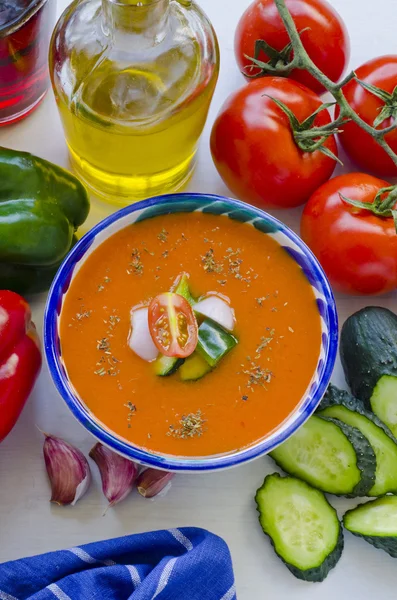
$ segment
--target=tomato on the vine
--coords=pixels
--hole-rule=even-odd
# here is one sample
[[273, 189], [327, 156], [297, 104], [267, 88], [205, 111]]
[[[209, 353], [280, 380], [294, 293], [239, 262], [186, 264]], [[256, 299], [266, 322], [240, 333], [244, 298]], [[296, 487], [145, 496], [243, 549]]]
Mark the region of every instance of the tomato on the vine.
[[[335, 159], [322, 153], [319, 149], [310, 152], [302, 150], [298, 147], [290, 120], [272, 98], [281, 102], [290, 109], [301, 124], [321, 106], [321, 100], [315, 93], [304, 86], [291, 80], [277, 77], [266, 77], [252, 82], [231, 95], [223, 106], [214, 124], [211, 137], [211, 150], [216, 167], [227, 186], [241, 199], [260, 207], [281, 208], [295, 207], [305, 202], [314, 191], [332, 175], [336, 164]], [[327, 110], [323, 110], [315, 117], [314, 124], [317, 127], [329, 124], [331, 120]], [[337, 156], [337, 147], [333, 134], [324, 143], [326, 150]]]
[[148, 313], [148, 320], [150, 333], [154, 343], [159, 351], [164, 355], [170, 357], [174, 357], [185, 358], [192, 354], [197, 345], [198, 337], [198, 328], [196, 319], [192, 308], [185, 298], [178, 294], [169, 292], [157, 296], [150, 302]]
[[[389, 127], [394, 123], [397, 116], [397, 91], [394, 97], [393, 93], [397, 86], [397, 55], [383, 56], [369, 61], [355, 70], [357, 79], [386, 92], [385, 98], [381, 98], [366, 89], [356, 80], [349, 82], [343, 89], [347, 101], [359, 116], [369, 125], [373, 126], [374, 122], [382, 113], [385, 117], [377, 128], [382, 129]], [[393, 161], [379, 145], [375, 139], [353, 122], [351, 121], [343, 125], [340, 140], [347, 154], [363, 169], [382, 177], [397, 175], [397, 168]], [[385, 140], [397, 154], [397, 129], [385, 135]], [[390, 112], [383, 108], [390, 104]]]
[[[333, 8], [324, 0], [286, 0], [286, 5], [292, 16], [299, 32], [304, 46], [310, 57], [319, 69], [333, 81], [338, 81], [344, 71], [349, 59], [349, 39], [343, 21]], [[238, 65], [243, 73], [253, 76], [260, 74], [260, 69], [256, 67], [250, 68], [252, 64], [250, 58], [255, 57], [255, 44], [259, 40], [263, 40], [274, 49], [280, 52], [289, 44], [290, 39], [273, 0], [255, 0], [244, 13], [238, 25], [235, 37], [235, 52]], [[287, 76], [320, 93], [324, 91], [323, 86], [305, 71], [295, 69]], [[263, 49], [256, 56], [260, 61], [267, 62], [269, 58]], [[289, 54], [284, 58], [289, 59]]]
[[380, 190], [389, 186], [387, 182], [363, 173], [351, 173], [336, 177], [323, 185], [311, 197], [305, 207], [301, 223], [301, 236], [317, 257], [335, 289], [344, 293], [370, 295], [385, 293], [397, 288], [397, 235], [393, 216], [379, 216], [368, 210], [354, 206], [343, 200], [341, 196], [371, 205]]

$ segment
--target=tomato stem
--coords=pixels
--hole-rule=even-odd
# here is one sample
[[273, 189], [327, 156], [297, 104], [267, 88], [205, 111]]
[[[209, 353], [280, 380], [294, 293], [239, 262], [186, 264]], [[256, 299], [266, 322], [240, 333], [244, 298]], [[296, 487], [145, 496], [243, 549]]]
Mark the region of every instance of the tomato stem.
[[[373, 123], [374, 128], [380, 125], [386, 120], [391, 118], [395, 119], [397, 116], [397, 85], [391, 94], [388, 92], [376, 86], [367, 83], [361, 80], [357, 79], [357, 81], [363, 88], [383, 101], [384, 105]], [[390, 131], [394, 129], [396, 125], [394, 122], [391, 127], [386, 129]], [[382, 132], [385, 136], [385, 127]]]
[[[349, 73], [341, 82], [336, 83], [329, 79], [314, 63], [309, 56], [302, 43], [301, 38], [293, 19], [288, 9], [287, 9], [285, 0], [274, 0], [276, 6], [290, 38], [293, 54], [293, 58], [289, 65], [290, 70], [296, 68], [305, 70], [311, 75], [329, 92], [330, 92], [340, 107], [340, 118], [351, 120], [378, 142], [397, 167], [397, 155], [391, 148], [385, 139], [385, 136], [397, 127], [397, 122], [391, 126], [383, 129], [376, 129], [379, 124], [378, 119], [382, 118], [382, 122], [387, 118], [386, 111], [380, 114], [373, 126], [367, 124], [352, 108], [347, 101], [343, 91], [344, 86], [353, 79], [357, 79], [354, 72]], [[394, 113], [387, 115], [394, 118]]]
[[381, 218], [393, 218], [397, 234], [397, 186], [389, 186], [379, 190], [372, 203], [362, 202], [354, 199], [348, 198], [340, 193], [339, 195], [343, 202], [362, 210], [365, 210]]
[[[264, 40], [260, 39], [255, 41], [254, 58], [247, 55], [244, 57], [251, 61], [251, 65], [246, 66], [244, 69], [244, 74], [247, 78], [254, 79], [263, 77], [265, 75], [277, 75], [288, 76], [294, 67], [293, 68], [292, 45], [290, 41], [281, 51], [278, 51]], [[265, 62], [258, 59], [262, 50], [269, 58], [268, 62]], [[308, 27], [300, 31], [299, 35], [308, 30]], [[260, 69], [253, 73], [255, 68]]]
[[331, 136], [339, 132], [338, 126], [343, 120], [340, 118], [333, 122], [320, 127], [313, 126], [317, 115], [336, 103], [325, 103], [321, 105], [310, 115], [304, 121], [300, 122], [290, 108], [281, 101], [265, 94], [265, 96], [269, 98], [279, 107], [289, 120], [296, 144], [302, 151], [311, 153], [318, 150], [342, 165], [342, 163], [336, 155], [328, 148], [323, 143]]

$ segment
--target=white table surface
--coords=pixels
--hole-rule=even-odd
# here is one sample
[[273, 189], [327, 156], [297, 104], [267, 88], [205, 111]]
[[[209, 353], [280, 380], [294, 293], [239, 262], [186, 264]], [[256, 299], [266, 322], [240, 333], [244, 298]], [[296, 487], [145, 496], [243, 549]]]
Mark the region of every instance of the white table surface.
[[[171, 491], [164, 498], [148, 501], [135, 494], [102, 517], [106, 503], [101, 491], [97, 468], [93, 465], [94, 482], [86, 497], [74, 507], [60, 508], [49, 503], [50, 492], [42, 457], [42, 437], [35, 425], [46, 431], [63, 436], [87, 453], [95, 441], [74, 419], [53, 386], [45, 366], [33, 393], [13, 431], [0, 447], [0, 562], [97, 540], [156, 529], [185, 526], [196, 526], [206, 528], [223, 537], [229, 545], [233, 559], [239, 600], [260, 600], [270, 598], [281, 600], [345, 600], [355, 597], [365, 600], [376, 598], [387, 600], [395, 597], [397, 580], [397, 561], [346, 533], [344, 553], [337, 567], [323, 584], [308, 584], [296, 580], [276, 557], [258, 523], [254, 501], [254, 493], [266, 474], [275, 470], [271, 460], [262, 458], [244, 466], [221, 473], [205, 475], [180, 475], [175, 478]], [[219, 36], [222, 55], [221, 75], [200, 150], [198, 167], [188, 189], [192, 191], [228, 194], [212, 163], [208, 147], [208, 138], [211, 125], [222, 102], [231, 91], [244, 84], [235, 64], [233, 50], [233, 35], [239, 16], [250, 0], [201, 0], [200, 4], [211, 18]], [[351, 67], [357, 66], [373, 56], [396, 52], [397, 5], [394, 0], [330, 0], [344, 18], [350, 32], [352, 43]], [[30, 151], [63, 166], [68, 166], [67, 151], [53, 96], [49, 93], [42, 105], [26, 120], [14, 126], [0, 129], [0, 145]], [[341, 323], [351, 313], [368, 304], [378, 304], [397, 309], [397, 298], [395, 294], [381, 299], [342, 297], [337, 298]], [[300, 210], [274, 213], [298, 232]], [[41, 333], [45, 295], [32, 302], [34, 318]], [[89, 221], [90, 225], [105, 215], [108, 209], [94, 204]], [[354, 505], [354, 501], [332, 498], [332, 502], [341, 510]], [[333, 379], [335, 383], [343, 385], [343, 376], [338, 363]], [[60, 13], [67, 2], [60, 0], [58, 8]]]

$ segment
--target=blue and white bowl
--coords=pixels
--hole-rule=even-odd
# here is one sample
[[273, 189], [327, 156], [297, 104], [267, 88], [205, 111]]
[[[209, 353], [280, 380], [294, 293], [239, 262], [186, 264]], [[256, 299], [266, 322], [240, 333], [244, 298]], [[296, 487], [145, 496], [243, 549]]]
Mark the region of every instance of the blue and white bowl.
[[[338, 324], [334, 298], [328, 281], [316, 258], [298, 236], [282, 223], [259, 209], [229, 198], [211, 195], [186, 193], [156, 197], [132, 205], [122, 209], [100, 222], [77, 243], [60, 268], [51, 288], [46, 307], [44, 328], [45, 351], [51, 375], [59, 392], [78, 421], [99, 440], [115, 451], [139, 463], [161, 469], [190, 472], [211, 471], [238, 465], [268, 453], [291, 436], [309, 417], [319, 404], [331, 377], [336, 357], [338, 340]], [[301, 267], [315, 294], [322, 327], [322, 345], [316, 368], [306, 392], [295, 409], [281, 425], [261, 440], [244, 449], [223, 454], [198, 458], [179, 456], [161, 455], [136, 446], [114, 433], [95, 417], [75, 391], [69, 379], [62, 357], [59, 329], [62, 306], [73, 277], [91, 253], [109, 237], [132, 223], [165, 214], [200, 211], [218, 215], [225, 215], [255, 228], [277, 241]]]

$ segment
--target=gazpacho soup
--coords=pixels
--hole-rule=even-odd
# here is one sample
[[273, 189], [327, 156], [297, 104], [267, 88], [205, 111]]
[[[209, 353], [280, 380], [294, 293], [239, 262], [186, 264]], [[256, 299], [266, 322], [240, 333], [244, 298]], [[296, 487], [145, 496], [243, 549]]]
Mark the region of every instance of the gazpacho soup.
[[185, 456], [206, 456], [240, 450], [262, 439], [283, 422], [299, 403], [311, 382], [320, 353], [321, 324], [314, 293], [301, 268], [275, 240], [251, 226], [222, 216], [194, 212], [158, 216], [131, 225], [111, 236], [90, 254], [73, 279], [63, 304], [60, 326], [61, 352], [68, 375], [78, 395], [95, 416], [114, 432], [137, 446], [162, 454]]

